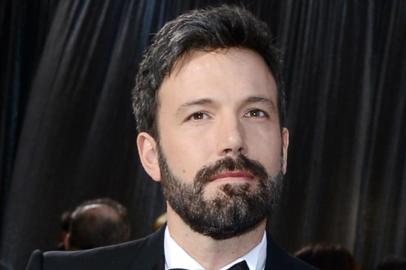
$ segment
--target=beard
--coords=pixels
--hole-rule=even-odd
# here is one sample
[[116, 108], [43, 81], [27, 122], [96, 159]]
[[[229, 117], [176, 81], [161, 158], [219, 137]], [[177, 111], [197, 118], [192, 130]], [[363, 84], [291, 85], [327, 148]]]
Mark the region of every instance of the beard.
[[[192, 230], [217, 240], [226, 239], [238, 236], [252, 230], [268, 217], [273, 207], [278, 201], [281, 188], [281, 184], [283, 176], [280, 170], [275, 176], [269, 176], [264, 168], [259, 162], [249, 159], [242, 155], [235, 159], [227, 157], [201, 169], [197, 173], [192, 184], [175, 177], [171, 171], [164, 156], [161, 148], [159, 148], [159, 164], [162, 176], [161, 182], [165, 198], [173, 209]], [[236, 184], [226, 184], [219, 186], [218, 190], [211, 199], [205, 198], [204, 193], [206, 185], [210, 183], [215, 175], [225, 171], [234, 171], [241, 170], [251, 173], [255, 177], [256, 185], [251, 185], [250, 183]]]

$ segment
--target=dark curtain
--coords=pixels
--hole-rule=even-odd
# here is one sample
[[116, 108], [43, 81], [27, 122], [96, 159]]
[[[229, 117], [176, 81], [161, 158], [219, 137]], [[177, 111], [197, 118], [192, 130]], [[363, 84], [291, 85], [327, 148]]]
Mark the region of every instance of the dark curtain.
[[[83, 200], [108, 196], [121, 202], [130, 210], [134, 239], [152, 232], [151, 224], [164, 210], [164, 202], [158, 185], [149, 180], [138, 161], [135, 144], [135, 125], [131, 112], [130, 91], [142, 52], [153, 34], [167, 21], [186, 10], [211, 4], [232, 3], [237, 1], [109, 0], [43, 0], [37, 1], [9, 0], [0, 2], [1, 71], [0, 76], [1, 93], [0, 98], [0, 186], [1, 220], [0, 259], [13, 269], [22, 270], [33, 249], [51, 250], [55, 248], [59, 231], [59, 217], [63, 211], [72, 208]], [[386, 255], [406, 256], [406, 54], [406, 0], [383, 1], [268, 0], [264, 1], [238, 1], [269, 23], [277, 45], [285, 55], [284, 67], [288, 96], [288, 124], [291, 134], [288, 171], [281, 201], [271, 217], [270, 224], [273, 235], [282, 246], [292, 252], [308, 243], [321, 242], [337, 243], [349, 248], [366, 269], [370, 269]]]

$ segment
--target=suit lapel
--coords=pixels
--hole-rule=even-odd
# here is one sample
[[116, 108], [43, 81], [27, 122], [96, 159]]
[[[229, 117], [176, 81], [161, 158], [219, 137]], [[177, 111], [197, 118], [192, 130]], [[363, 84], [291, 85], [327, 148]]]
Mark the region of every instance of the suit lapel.
[[152, 270], [164, 270], [165, 268], [165, 260], [164, 256], [159, 256], [156, 261], [152, 268]]
[[164, 252], [164, 232], [166, 226], [162, 226], [162, 228], [158, 231], [143, 240], [143, 243], [139, 250], [134, 251], [138, 252], [137, 257], [141, 259], [134, 260], [129, 269], [134, 270], [144, 269], [147, 270], [164, 270], [165, 263]]
[[267, 256], [266, 261], [265, 270], [276, 270], [289, 269], [289, 267], [287, 263], [286, 265], [286, 260], [288, 256], [288, 255], [277, 246], [271, 237], [271, 236], [268, 232], [267, 235]]

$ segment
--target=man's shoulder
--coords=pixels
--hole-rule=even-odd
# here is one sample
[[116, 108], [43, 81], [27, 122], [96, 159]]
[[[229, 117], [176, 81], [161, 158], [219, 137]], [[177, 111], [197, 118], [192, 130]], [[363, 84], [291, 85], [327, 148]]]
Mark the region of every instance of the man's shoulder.
[[43, 253], [38, 251], [34, 252], [26, 269], [29, 270], [34, 270], [45, 269], [43, 270], [54, 269], [66, 270], [71, 269], [103, 269], [107, 270], [120, 269], [131, 269], [134, 264], [150, 263], [152, 257], [155, 261], [162, 254], [163, 257], [163, 237], [161, 232], [157, 232], [146, 237], [136, 240], [124, 243], [103, 247], [87, 250], [65, 252], [67, 251], [51, 251]]
[[56, 263], [60, 263], [76, 265], [86, 265], [90, 266], [95, 264], [105, 266], [106, 269], [120, 269], [130, 263], [145, 251], [145, 247], [148, 247], [148, 242], [150, 237], [144, 238], [119, 244], [101, 247], [87, 250], [63, 252], [64, 251], [52, 251], [43, 253], [44, 258], [44, 262], [51, 265]]

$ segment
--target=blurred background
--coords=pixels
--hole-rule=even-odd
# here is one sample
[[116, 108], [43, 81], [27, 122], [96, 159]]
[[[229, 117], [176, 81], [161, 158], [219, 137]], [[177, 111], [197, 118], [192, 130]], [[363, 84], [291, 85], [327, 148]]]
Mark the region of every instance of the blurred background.
[[22, 270], [34, 249], [55, 250], [60, 231], [60, 215], [83, 201], [99, 197], [110, 197], [127, 206], [134, 239], [149, 234], [156, 218], [166, 210], [159, 186], [148, 179], [139, 162], [135, 144], [136, 131], [131, 109], [130, 93], [141, 54], [153, 35], [165, 22], [190, 9], [224, 3], [237, 3], [243, 5], [269, 24], [275, 38], [274, 43], [284, 54], [284, 69], [288, 100], [288, 124], [291, 134], [287, 174], [281, 202], [273, 212], [269, 225], [277, 242], [291, 253], [307, 244], [323, 242], [340, 244], [350, 250], [365, 269], [371, 269], [382, 258], [389, 255], [406, 257], [406, 0], [280, 0], [248, 1], [116, 0], [1, 0], [0, 6], [0, 259], [13, 269]]

